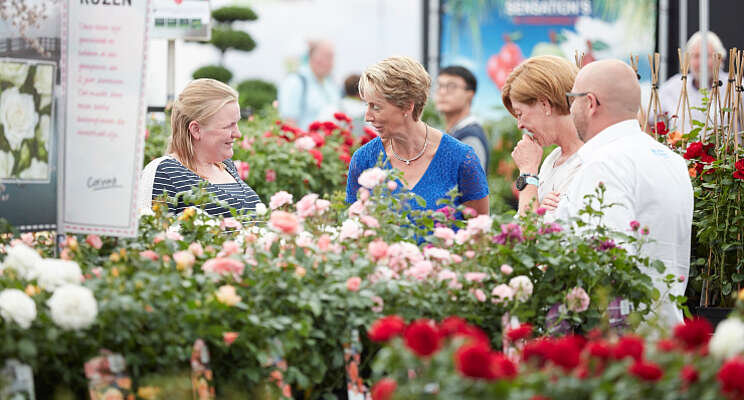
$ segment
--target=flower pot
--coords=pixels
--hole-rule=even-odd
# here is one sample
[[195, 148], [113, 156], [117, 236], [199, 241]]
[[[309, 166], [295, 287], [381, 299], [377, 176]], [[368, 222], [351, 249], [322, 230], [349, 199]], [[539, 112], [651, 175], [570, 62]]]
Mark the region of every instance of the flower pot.
[[702, 317], [708, 320], [715, 328], [718, 324], [720, 322], [726, 319], [732, 310], [732, 308], [714, 307], [704, 307], [702, 308], [691, 308], [690, 310], [693, 315]]

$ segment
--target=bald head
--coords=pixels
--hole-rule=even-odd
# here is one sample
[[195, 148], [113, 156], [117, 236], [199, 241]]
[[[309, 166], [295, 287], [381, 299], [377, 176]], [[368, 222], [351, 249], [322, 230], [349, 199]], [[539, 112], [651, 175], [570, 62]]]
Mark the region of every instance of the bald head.
[[574, 86], [574, 92], [593, 92], [602, 105], [597, 110], [598, 117], [603, 117], [616, 121], [636, 118], [641, 105], [641, 93], [639, 83], [635, 72], [630, 66], [619, 60], [610, 59], [596, 61], [588, 64], [579, 71]]

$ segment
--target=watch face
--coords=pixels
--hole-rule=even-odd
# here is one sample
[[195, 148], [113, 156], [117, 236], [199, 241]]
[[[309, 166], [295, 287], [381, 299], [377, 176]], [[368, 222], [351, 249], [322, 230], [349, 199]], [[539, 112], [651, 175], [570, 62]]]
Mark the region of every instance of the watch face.
[[518, 191], [522, 191], [526, 186], [526, 177], [522, 175], [521, 175], [517, 177], [516, 182], [515, 184]]

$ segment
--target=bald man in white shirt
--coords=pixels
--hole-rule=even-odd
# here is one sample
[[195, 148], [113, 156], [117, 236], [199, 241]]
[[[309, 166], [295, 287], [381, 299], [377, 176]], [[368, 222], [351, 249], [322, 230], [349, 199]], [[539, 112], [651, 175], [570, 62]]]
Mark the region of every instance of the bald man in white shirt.
[[683, 320], [681, 311], [668, 300], [669, 290], [663, 282], [663, 277], [672, 273], [676, 278], [670, 293], [678, 296], [684, 294], [688, 279], [693, 205], [693, 192], [685, 161], [678, 155], [646, 134], [641, 130], [636, 116], [640, 107], [641, 97], [639, 84], [635, 72], [626, 64], [618, 60], [601, 60], [589, 64], [580, 70], [568, 99], [572, 101], [570, 110], [579, 136], [585, 143], [578, 153], [584, 163], [567, 191], [567, 196], [559, 205], [557, 212], [561, 219], [577, 216], [584, 205], [584, 195], [595, 193], [598, 183], [603, 182], [606, 188], [605, 203], [620, 203], [605, 212], [603, 223], [616, 231], [629, 232], [630, 222], [635, 220], [650, 229], [649, 238], [654, 240], [642, 248], [642, 255], [663, 262], [667, 270], [660, 274], [654, 270], [643, 268], [664, 297], [656, 311], [661, 325], [670, 328]]

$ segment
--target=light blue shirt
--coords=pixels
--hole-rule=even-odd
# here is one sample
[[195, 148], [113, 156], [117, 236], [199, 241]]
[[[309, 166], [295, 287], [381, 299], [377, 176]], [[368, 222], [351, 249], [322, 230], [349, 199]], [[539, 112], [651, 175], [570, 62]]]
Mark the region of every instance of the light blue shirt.
[[[278, 104], [280, 117], [294, 119], [300, 128], [307, 129], [308, 125], [316, 120], [323, 119], [327, 120], [333, 118], [333, 113], [339, 110], [341, 95], [341, 89], [328, 76], [320, 82], [307, 65], [303, 65], [296, 73], [289, 76], [281, 83], [278, 93]], [[300, 74], [304, 79], [304, 95], [303, 92], [303, 84]]]

